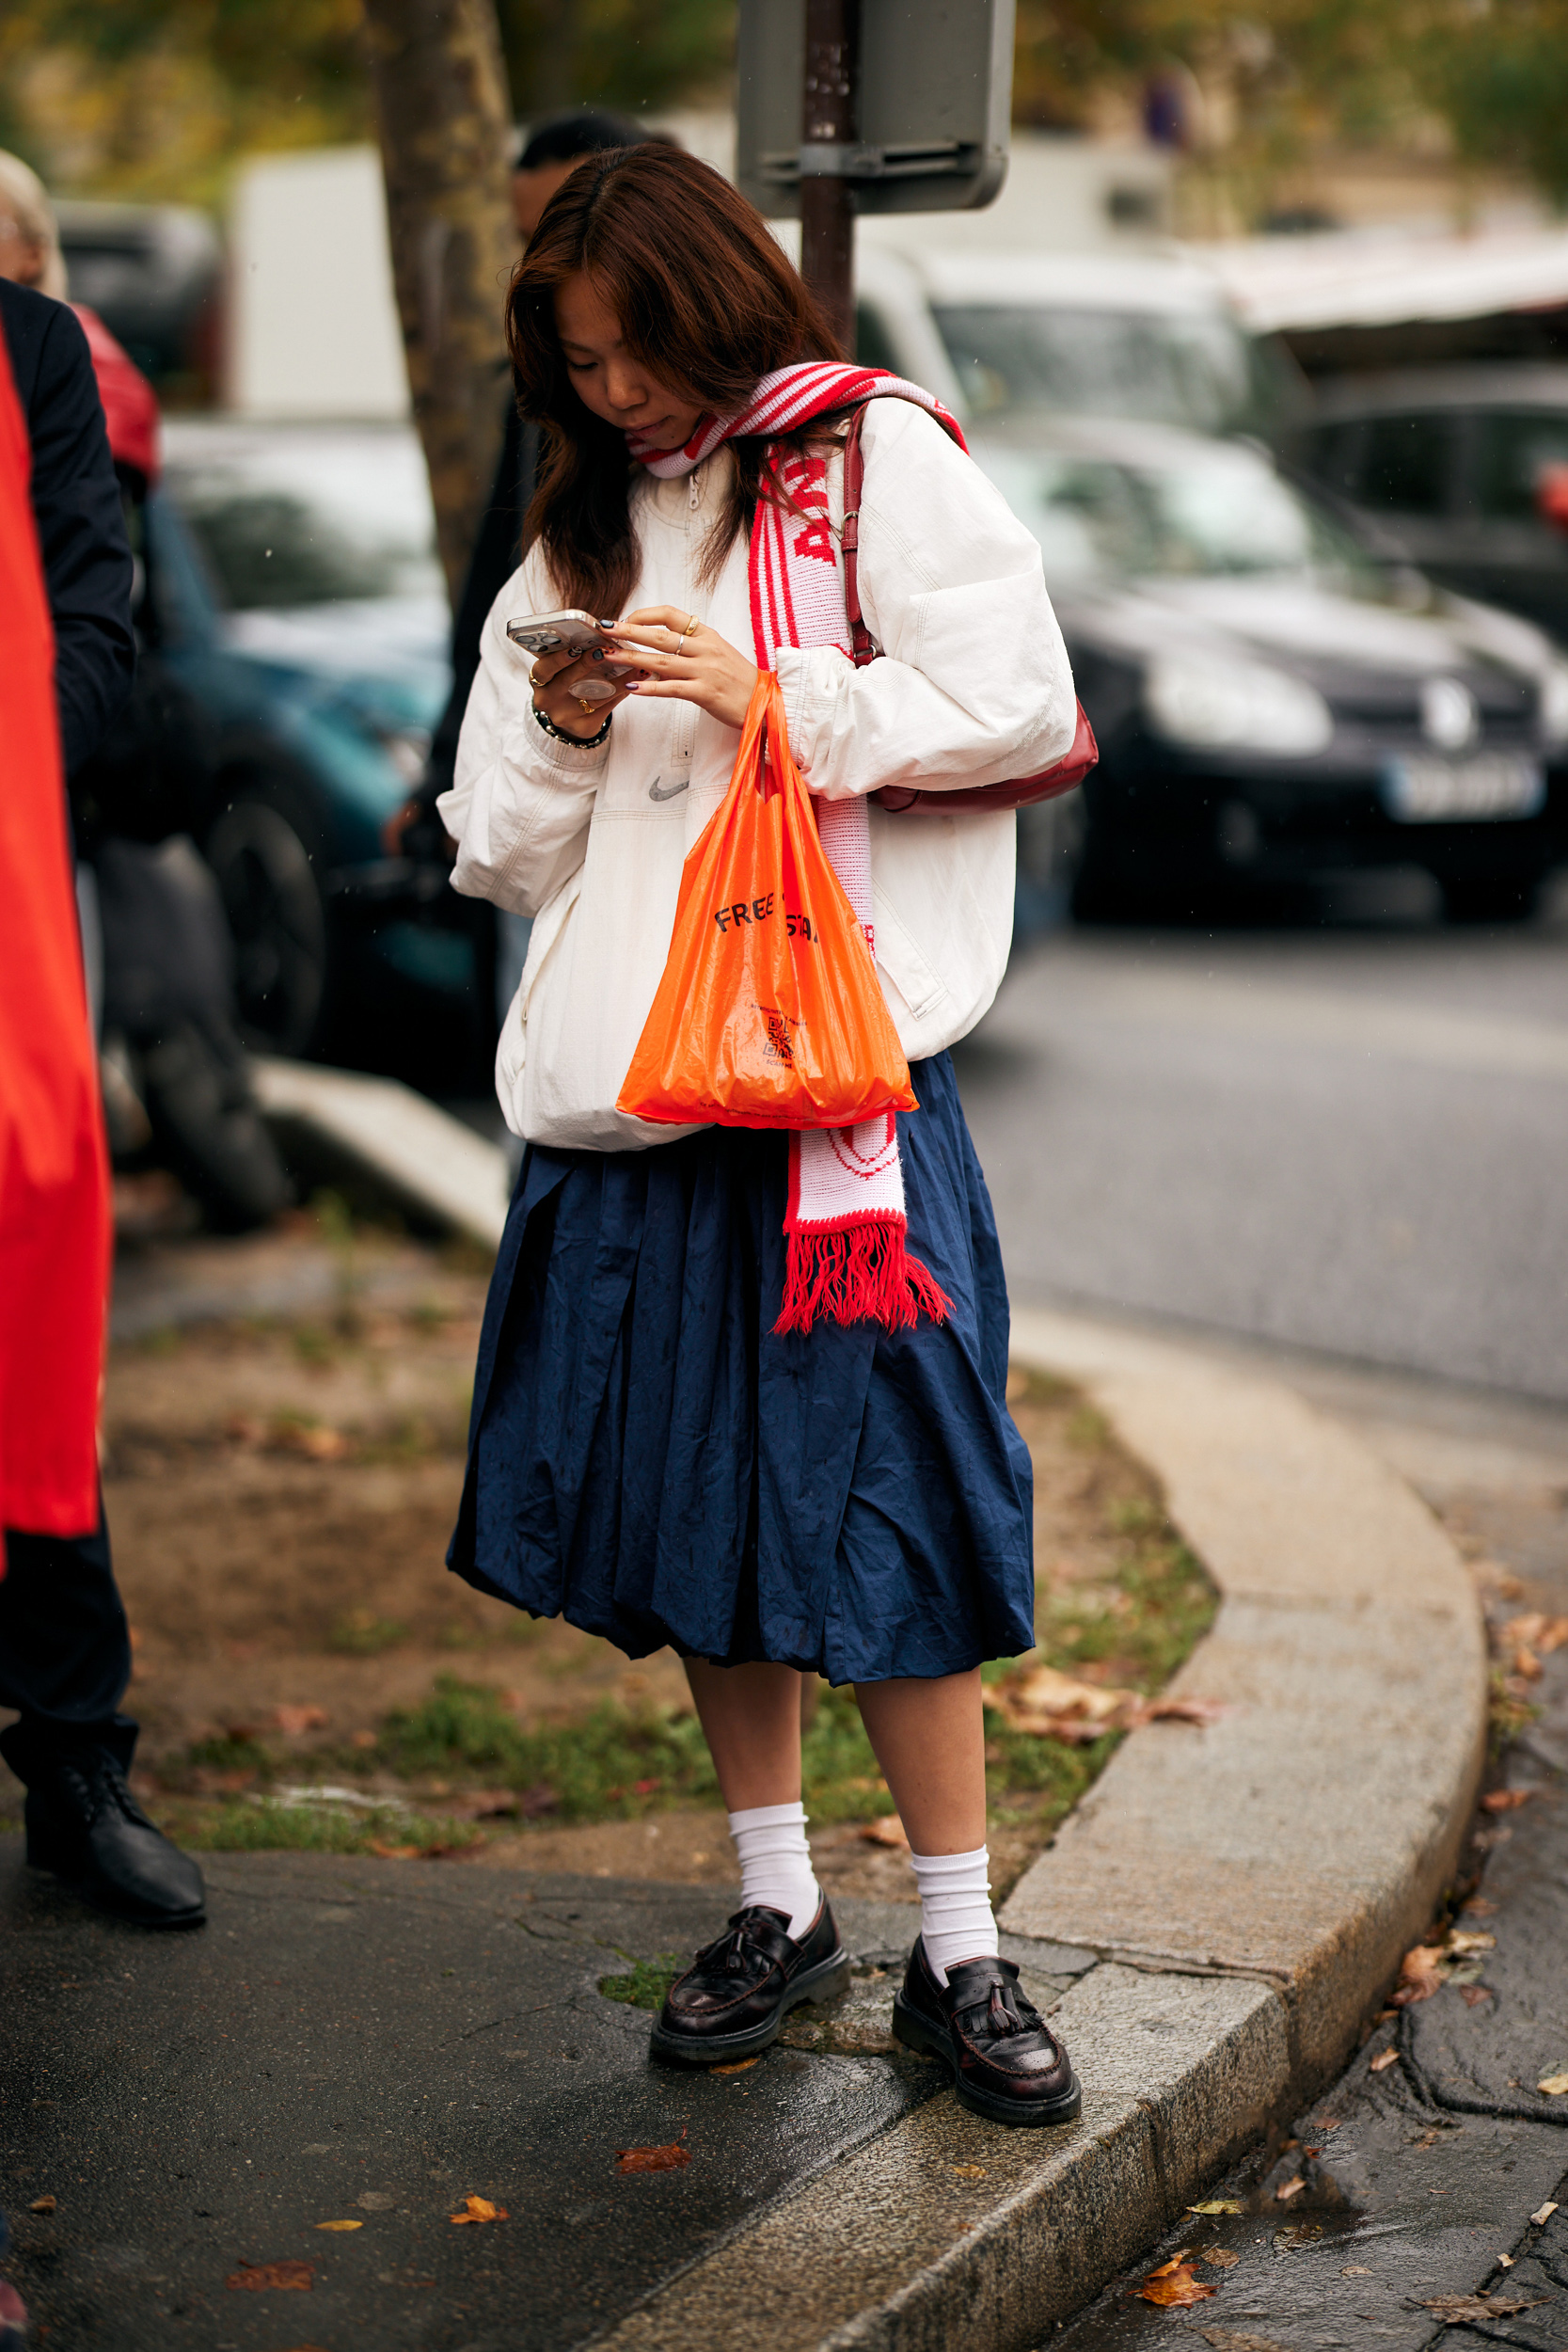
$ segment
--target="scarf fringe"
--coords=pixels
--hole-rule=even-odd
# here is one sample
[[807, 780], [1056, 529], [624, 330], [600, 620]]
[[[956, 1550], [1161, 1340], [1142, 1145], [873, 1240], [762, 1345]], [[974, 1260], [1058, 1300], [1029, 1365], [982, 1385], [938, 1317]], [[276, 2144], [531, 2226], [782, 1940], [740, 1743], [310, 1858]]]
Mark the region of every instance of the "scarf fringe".
[[879, 1220], [860, 1222], [837, 1231], [789, 1231], [786, 1242], [786, 1275], [780, 1315], [773, 1327], [774, 1334], [809, 1333], [817, 1315], [846, 1325], [870, 1318], [889, 1329], [913, 1328], [923, 1314], [934, 1324], [946, 1321], [953, 1304], [927, 1269], [906, 1250], [904, 1223]]

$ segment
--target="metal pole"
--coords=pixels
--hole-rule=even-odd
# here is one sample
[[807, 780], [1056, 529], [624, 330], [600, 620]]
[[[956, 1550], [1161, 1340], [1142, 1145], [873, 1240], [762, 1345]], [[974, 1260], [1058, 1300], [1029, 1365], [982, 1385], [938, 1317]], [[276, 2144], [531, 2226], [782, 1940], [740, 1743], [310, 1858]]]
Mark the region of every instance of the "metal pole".
[[[801, 269], [849, 356], [854, 350], [853, 253], [853, 198], [844, 166], [856, 135], [860, 0], [806, 0], [806, 40], [802, 118]], [[813, 158], [813, 149], [830, 151]], [[813, 171], [814, 161], [825, 167]]]

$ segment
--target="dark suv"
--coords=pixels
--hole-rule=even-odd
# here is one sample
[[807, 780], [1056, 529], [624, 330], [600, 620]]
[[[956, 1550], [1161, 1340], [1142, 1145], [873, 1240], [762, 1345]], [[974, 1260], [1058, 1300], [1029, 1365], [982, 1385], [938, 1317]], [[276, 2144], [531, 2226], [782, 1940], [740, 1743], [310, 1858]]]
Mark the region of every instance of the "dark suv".
[[1568, 512], [1568, 367], [1501, 362], [1323, 383], [1312, 424], [1297, 435], [1292, 453], [1315, 480], [1377, 527], [1381, 538], [1433, 579], [1458, 593], [1522, 613], [1560, 642], [1568, 643], [1568, 532], [1560, 517]]

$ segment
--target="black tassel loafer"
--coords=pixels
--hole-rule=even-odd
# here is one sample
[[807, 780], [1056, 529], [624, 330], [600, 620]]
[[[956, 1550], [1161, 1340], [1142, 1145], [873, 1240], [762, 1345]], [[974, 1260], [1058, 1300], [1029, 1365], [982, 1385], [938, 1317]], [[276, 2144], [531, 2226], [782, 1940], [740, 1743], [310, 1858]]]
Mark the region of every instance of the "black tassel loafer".
[[996, 1957], [983, 1956], [949, 1967], [947, 1986], [940, 1986], [927, 1961], [923, 1940], [917, 1939], [911, 1953], [904, 1984], [894, 1999], [893, 2032], [906, 2046], [940, 2058], [951, 2067], [959, 2102], [976, 2114], [1011, 2125], [1059, 2124], [1078, 2118], [1083, 2092], [1067, 2053], [1020, 1987], [1017, 1964]]
[[829, 1903], [825, 1897], [813, 1922], [800, 1941], [789, 1936], [787, 1915], [772, 1907], [753, 1906], [732, 1915], [726, 1933], [698, 1952], [690, 1967], [672, 1985], [652, 2033], [650, 2049], [657, 2058], [706, 2066], [735, 2060], [762, 2051], [775, 2041], [789, 2010], [801, 2002], [832, 1998], [847, 1989], [850, 1969], [849, 1956], [840, 1942]]

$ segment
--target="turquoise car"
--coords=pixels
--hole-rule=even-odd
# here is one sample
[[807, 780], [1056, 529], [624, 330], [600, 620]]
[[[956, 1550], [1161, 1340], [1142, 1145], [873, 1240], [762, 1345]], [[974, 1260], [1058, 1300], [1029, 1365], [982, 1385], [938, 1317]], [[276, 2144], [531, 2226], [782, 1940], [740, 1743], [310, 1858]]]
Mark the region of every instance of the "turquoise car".
[[163, 483], [148, 503], [146, 544], [152, 627], [172, 686], [187, 706], [187, 738], [199, 743], [196, 831], [223, 892], [235, 943], [240, 1015], [248, 1042], [275, 1053], [325, 1056], [411, 1074], [425, 1060], [451, 1078], [458, 1059], [488, 1051], [483, 934], [441, 871], [386, 855], [382, 827], [420, 777], [432, 731], [449, 694], [449, 617], [423, 458], [414, 431], [404, 424], [267, 424], [192, 418], [168, 423]]

